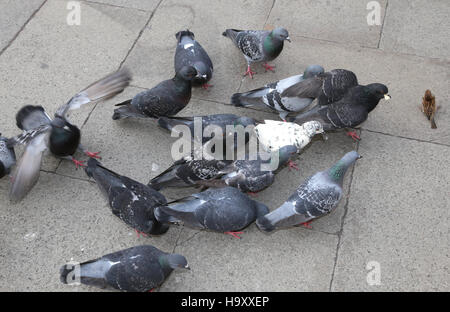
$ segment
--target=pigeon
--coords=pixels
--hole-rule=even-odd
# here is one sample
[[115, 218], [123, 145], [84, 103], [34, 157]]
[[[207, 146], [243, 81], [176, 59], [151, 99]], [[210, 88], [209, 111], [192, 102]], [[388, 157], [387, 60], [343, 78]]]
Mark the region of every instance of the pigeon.
[[286, 29], [279, 27], [271, 31], [261, 30], [248, 30], [226, 29], [222, 35], [231, 39], [232, 41], [243, 54], [247, 62], [247, 70], [244, 76], [248, 75], [252, 78], [255, 73], [251, 69], [250, 65], [253, 63], [264, 62], [265, 71], [269, 70], [273, 71], [274, 66], [267, 65], [267, 62], [274, 60], [281, 53], [284, 44], [284, 40], [291, 42], [288, 32]]
[[174, 78], [163, 81], [151, 89], [140, 92], [131, 99], [130, 99], [115, 105], [120, 107], [114, 110], [113, 121], [130, 117], [145, 118], [157, 118], [163, 116], [173, 116], [183, 109], [189, 102], [191, 97], [192, 81], [195, 77], [200, 78], [206, 78], [206, 75], [199, 74], [195, 68], [191, 66], [183, 66], [176, 74]]
[[357, 76], [351, 71], [343, 69], [334, 69], [329, 72], [322, 73], [315, 75], [291, 85], [281, 92], [281, 97], [298, 97], [302, 98], [306, 97], [317, 98], [318, 102], [318, 105], [328, 105], [341, 99], [349, 89], [358, 85]]
[[157, 207], [155, 210], [155, 216], [161, 222], [177, 223], [182, 222], [190, 228], [205, 229], [232, 235], [237, 238], [241, 238], [235, 234], [241, 234], [237, 231], [243, 229], [258, 218], [268, 213], [269, 211], [268, 207], [263, 204], [253, 200], [235, 188], [229, 186], [222, 188], [212, 188], [200, 193], [176, 200], [164, 206]]
[[230, 186], [238, 188], [241, 192], [256, 193], [261, 191], [271, 185], [274, 181], [276, 171], [289, 162], [291, 157], [296, 154], [298, 148], [292, 145], [288, 145], [279, 149], [276, 154], [268, 159], [261, 159], [260, 155], [254, 160], [248, 159], [235, 161], [220, 171], [223, 175], [219, 179], [203, 180], [196, 182], [200, 185], [210, 187], [219, 187]]
[[336, 208], [342, 198], [343, 192], [342, 186], [344, 177], [348, 169], [355, 161], [361, 157], [355, 150], [348, 153], [329, 169], [324, 171], [319, 172], [306, 179], [297, 189], [295, 193], [290, 196], [285, 203], [270, 213], [258, 218], [256, 222], [259, 229], [265, 232], [270, 232], [277, 229], [286, 228], [302, 224], [308, 224], [312, 220], [327, 214]]
[[154, 207], [166, 204], [166, 200], [164, 196], [155, 190], [148, 186], [140, 183], [125, 176], [122, 176], [106, 168], [99, 162], [92, 158], [88, 160], [88, 165], [85, 169], [86, 174], [94, 179], [102, 192], [106, 196], [113, 213], [137, 231], [137, 233], [155, 235], [159, 235], [167, 232], [169, 225], [160, 223], [155, 219], [153, 211]]
[[37, 181], [39, 177], [39, 173], [43, 152], [48, 148], [55, 156], [73, 161], [77, 167], [84, 166], [83, 162], [75, 159], [73, 155], [77, 150], [81, 150], [89, 157], [99, 158], [98, 153], [92, 153], [80, 144], [81, 133], [79, 128], [68, 121], [67, 115], [70, 110], [76, 109], [85, 104], [102, 100], [113, 96], [123, 91], [129, 84], [131, 80], [131, 76], [127, 69], [122, 69], [114, 73], [108, 75], [84, 89], [71, 98], [67, 103], [59, 107], [55, 114], [53, 121], [42, 106], [35, 106], [29, 105], [22, 107], [16, 115], [17, 126], [25, 132], [19, 141], [26, 145], [25, 150], [18, 162], [12, 180], [12, 184], [9, 196], [12, 201], [19, 201], [28, 193]]
[[307, 145], [316, 134], [323, 134], [324, 131], [321, 124], [317, 121], [312, 121], [299, 125], [295, 123], [270, 120], [265, 120], [263, 124], [259, 124], [253, 129], [256, 135], [260, 144], [264, 150], [270, 153], [274, 152], [286, 145], [292, 145], [296, 146], [298, 154]]
[[213, 179], [223, 174], [220, 171], [233, 162], [232, 160], [228, 160], [202, 159], [197, 160], [193, 159], [189, 156], [187, 156], [177, 161], [171, 166], [163, 172], [151, 180], [148, 185], [157, 191], [167, 187], [185, 187], [197, 185], [200, 181]]
[[140, 245], [105, 255], [99, 258], [79, 264], [68, 263], [60, 268], [60, 279], [63, 284], [71, 284], [76, 282], [101, 288], [112, 288], [124, 291], [139, 292], [148, 292], [161, 285], [174, 269], [186, 269], [190, 270], [186, 258], [180, 254], [166, 253], [151, 245]]
[[254, 106], [261, 107], [268, 107], [273, 110], [279, 112], [280, 119], [284, 120], [289, 113], [297, 112], [306, 108], [313, 102], [314, 96], [309, 95], [305, 96], [301, 95], [297, 96], [286, 96], [282, 97], [281, 95], [287, 88], [307, 79], [314, 77], [324, 72], [324, 68], [319, 65], [311, 65], [306, 68], [303, 74], [292, 76], [273, 83], [267, 84], [263, 87], [242, 93], [235, 93], [231, 98], [231, 102], [234, 106], [243, 107], [250, 107]]
[[193, 86], [201, 85], [205, 89], [211, 86], [207, 82], [212, 78], [213, 70], [213, 65], [211, 60], [208, 55], [199, 42], [195, 40], [194, 32], [193, 34], [190, 30], [176, 32], [176, 37], [178, 42], [174, 58], [175, 68], [175, 72], [179, 72], [183, 66], [189, 65], [194, 67], [201, 76], [202, 77], [195, 77], [192, 81]]
[[7, 138], [2, 136], [0, 132], [0, 178], [4, 177], [5, 175], [9, 175], [11, 172], [11, 168], [15, 165], [16, 161], [16, 157], [13, 145], [13, 142]]
[[[342, 128], [353, 128], [361, 124], [368, 118], [368, 114], [375, 108], [381, 99], [389, 100], [391, 98], [388, 93], [388, 89], [384, 84], [376, 83], [365, 85], [360, 85], [350, 88], [341, 100], [327, 105], [318, 105], [303, 113], [289, 120], [301, 124], [313, 120], [318, 121], [322, 124], [324, 131], [334, 130]], [[360, 139], [354, 131], [347, 133], [354, 139]]]

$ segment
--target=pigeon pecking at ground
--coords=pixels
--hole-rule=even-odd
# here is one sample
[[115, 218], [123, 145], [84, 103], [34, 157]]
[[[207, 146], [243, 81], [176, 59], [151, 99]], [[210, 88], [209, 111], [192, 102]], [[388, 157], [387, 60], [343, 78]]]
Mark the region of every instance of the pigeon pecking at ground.
[[114, 215], [118, 216], [122, 220], [136, 230], [136, 233], [146, 235], [159, 235], [167, 232], [169, 225], [158, 222], [154, 216], [154, 207], [166, 204], [166, 200], [164, 196], [150, 187], [124, 176], [122, 176], [104, 167], [95, 159], [90, 158], [88, 162], [88, 166], [85, 169], [87, 175], [93, 178], [100, 189], [107, 199]]
[[19, 137], [19, 141], [26, 144], [25, 150], [18, 162], [16, 169], [13, 175], [10, 193], [10, 200], [17, 201], [23, 198], [31, 189], [38, 180], [42, 156], [44, 152], [48, 147], [52, 154], [61, 158], [68, 159], [74, 162], [76, 166], [84, 166], [83, 162], [76, 160], [73, 156], [77, 150], [81, 150], [90, 157], [99, 158], [98, 153], [92, 153], [80, 144], [81, 134], [80, 129], [68, 121], [67, 115], [70, 110], [76, 109], [85, 104], [102, 100], [113, 96], [123, 91], [129, 84], [131, 80], [131, 76], [127, 69], [123, 69], [111, 74], [92, 84], [72, 97], [67, 103], [59, 107], [55, 114], [53, 121], [42, 106], [35, 106], [29, 105], [22, 107], [16, 115], [17, 126], [24, 131], [23, 135]]
[[251, 107], [268, 107], [273, 110], [279, 112], [280, 119], [284, 120], [289, 113], [298, 112], [309, 106], [314, 100], [314, 95], [304, 94], [281, 96], [284, 91], [290, 87], [299, 83], [300, 82], [316, 76], [324, 72], [324, 68], [319, 65], [311, 65], [306, 68], [303, 74], [293, 76], [268, 84], [263, 87], [242, 93], [235, 93], [231, 98], [231, 102], [234, 106]]
[[318, 102], [318, 105], [325, 105], [330, 104], [339, 100], [343, 97], [350, 88], [358, 85], [357, 76], [351, 71], [343, 69], [334, 69], [329, 72], [322, 73], [315, 75], [291, 85], [281, 93], [281, 97], [299, 97], [304, 98], [306, 97], [317, 98]]
[[348, 153], [329, 169], [324, 171], [319, 172], [306, 179], [306, 181], [298, 187], [295, 193], [291, 195], [283, 205], [268, 214], [258, 218], [256, 223], [260, 230], [266, 232], [270, 232], [277, 229], [286, 228], [298, 225], [308, 225], [310, 221], [327, 214], [336, 208], [342, 197], [343, 192], [342, 187], [344, 177], [348, 169], [355, 161], [361, 157], [355, 150]]
[[291, 42], [288, 32], [286, 29], [279, 27], [271, 31], [261, 30], [248, 30], [226, 29], [222, 35], [231, 39], [232, 41], [239, 49], [243, 54], [247, 62], [247, 70], [244, 76], [248, 75], [252, 78], [254, 73], [251, 69], [250, 65], [253, 63], [265, 62], [263, 65], [266, 71], [269, 70], [273, 71], [274, 66], [271, 66], [266, 63], [276, 59], [283, 49], [284, 41], [287, 40]]
[[161, 285], [174, 269], [186, 269], [190, 270], [186, 258], [180, 254], [168, 253], [162, 251], [151, 245], [141, 245], [105, 255], [100, 258], [92, 260], [79, 264], [73, 264], [69, 263], [61, 267], [60, 272], [60, 279], [62, 283], [67, 284], [78, 282], [82, 284], [103, 288], [112, 288], [124, 291], [141, 292], [148, 292]]
[[116, 105], [121, 107], [114, 110], [113, 121], [130, 117], [143, 118], [157, 118], [163, 116], [173, 116], [183, 109], [189, 102], [191, 97], [192, 81], [195, 77], [200, 78], [207, 75], [198, 74], [196, 69], [191, 66], [184, 66], [176, 73], [174, 78], [163, 81], [151, 89], [140, 92], [132, 98]]
[[237, 238], [241, 238], [237, 235], [243, 232], [236, 232], [246, 227], [260, 217], [269, 212], [267, 206], [251, 199], [237, 189], [232, 187], [225, 187], [223, 188], [214, 188], [177, 200], [155, 209], [155, 216], [161, 222], [177, 223], [182, 222], [189, 227], [200, 229], [204, 229], [229, 234]]
[[[368, 118], [368, 114], [375, 108], [381, 99], [389, 100], [391, 98], [388, 92], [388, 88], [383, 84], [377, 83], [373, 83], [365, 86], [361, 85], [350, 88], [341, 100], [330, 104], [322, 106], [318, 105], [307, 111], [289, 120], [301, 124], [313, 120], [318, 121], [322, 124], [324, 131], [334, 130], [344, 128], [353, 128], [361, 124]], [[354, 139], [360, 139], [354, 131], [347, 133]]]
[[175, 35], [178, 42], [174, 58], [175, 66], [175, 72], [179, 72], [184, 65], [193, 66], [199, 74], [199, 77], [195, 77], [192, 81], [193, 86], [201, 85], [205, 89], [211, 86], [207, 82], [212, 78], [213, 70], [213, 65], [210, 58], [199, 42], [195, 40], [194, 34], [188, 30], [184, 31], [180, 31]]
[[16, 161], [16, 157], [14, 149], [14, 144], [16, 143], [12, 141], [5, 137], [1, 136], [1, 132], [0, 135], [0, 178], [4, 177], [5, 175], [9, 175], [11, 172], [11, 168], [15, 165]]
[[323, 134], [323, 129], [321, 124], [316, 121], [312, 121], [299, 125], [295, 123], [270, 120], [265, 120], [264, 123], [259, 124], [253, 129], [256, 135], [260, 144], [264, 150], [271, 153], [277, 151], [283, 146], [292, 145], [296, 146], [298, 154], [307, 145], [316, 134]]

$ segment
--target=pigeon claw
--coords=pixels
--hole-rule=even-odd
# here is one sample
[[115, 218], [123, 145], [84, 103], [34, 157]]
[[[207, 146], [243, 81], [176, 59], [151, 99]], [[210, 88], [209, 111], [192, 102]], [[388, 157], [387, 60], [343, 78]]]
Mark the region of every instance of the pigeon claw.
[[77, 170], [80, 167], [86, 167], [86, 164], [85, 166], [84, 161], [80, 161], [73, 158], [72, 157], [72, 161], [75, 165]]
[[246, 73], [245, 71], [244, 77], [248, 75], [253, 79], [253, 74], [256, 74], [256, 72], [253, 72], [250, 67], [249, 64]]
[[101, 159], [101, 157], [97, 155], [101, 152], [92, 152], [86, 151], [85, 153], [88, 157], [92, 158]]
[[257, 195], [257, 193], [255, 192], [247, 192], [247, 194], [253, 197], [256, 197]]
[[296, 163], [290, 160], [289, 159], [288, 166], [290, 170], [292, 169], [299, 170], [299, 169]]
[[207, 83], [205, 83], [201, 85], [202, 88], [206, 90], [211, 87], [214, 86]]
[[354, 141], [358, 141], [362, 139], [357, 135], [356, 131], [350, 131], [346, 133], [348, 134], [347, 135], [351, 137]]
[[310, 225], [312, 221], [308, 221], [308, 222], [301, 223], [300, 225], [306, 228], [311, 229], [312, 229], [312, 226]]
[[274, 70], [275, 66], [272, 66], [267, 63], [264, 63], [263, 66], [265, 68], [265, 72], [267, 72], [269, 70], [273, 72], [275, 72]]
[[145, 237], [147, 237], [147, 234], [137, 230], [136, 228], [135, 231], [137, 235], [137, 236], [139, 239], [141, 235]]
[[239, 239], [241, 239], [241, 237], [236, 234], [243, 234], [243, 232], [235, 232], [229, 231], [231, 232], [224, 232], [224, 234], [227, 234]]

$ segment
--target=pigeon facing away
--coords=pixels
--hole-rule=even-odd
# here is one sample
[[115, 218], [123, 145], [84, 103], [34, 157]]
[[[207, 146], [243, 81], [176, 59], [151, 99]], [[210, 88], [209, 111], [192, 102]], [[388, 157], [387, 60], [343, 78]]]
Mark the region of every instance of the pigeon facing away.
[[1, 136], [1, 133], [0, 135], [0, 178], [1, 178], [6, 175], [10, 174], [12, 166], [14, 166], [16, 162], [16, 158], [14, 149], [13, 144], [15, 144], [5, 137]]
[[205, 180], [198, 181], [197, 183], [204, 186], [213, 187], [219, 187], [230, 186], [238, 188], [241, 192], [248, 192], [255, 193], [261, 191], [271, 185], [274, 181], [276, 171], [290, 161], [291, 157], [296, 154], [297, 148], [292, 145], [287, 145], [279, 149], [275, 157], [264, 160], [259, 157], [255, 160], [237, 160], [232, 163], [220, 171], [219, 173], [224, 175], [219, 179]]
[[272, 152], [279, 150], [282, 146], [292, 145], [296, 146], [298, 153], [307, 145], [316, 134], [320, 134], [324, 132], [321, 124], [316, 121], [307, 122], [301, 125], [295, 123], [266, 120], [264, 124], [258, 124], [254, 129], [254, 130], [259, 142], [265, 151]]
[[192, 81], [193, 86], [203, 85], [201, 86], [206, 89], [210, 86], [206, 83], [212, 78], [213, 70], [213, 65], [211, 60], [206, 52], [200, 44], [195, 39], [194, 33], [193, 33], [188, 30], [184, 31], [180, 31], [175, 35], [178, 42], [174, 58], [175, 66], [175, 72], [179, 72], [184, 65], [193, 66], [198, 72], [200, 77], [195, 77]]
[[132, 98], [116, 105], [121, 107], [114, 110], [112, 119], [115, 120], [131, 117], [144, 118], [148, 117], [153, 118], [157, 118], [163, 116], [173, 116], [183, 109], [189, 102], [191, 97], [192, 81], [195, 77], [200, 78], [204, 76], [197, 73], [197, 70], [191, 66], [183, 66], [176, 74], [174, 78], [163, 81], [151, 89], [140, 92]]
[[85, 168], [86, 174], [94, 179], [102, 192], [107, 198], [113, 213], [138, 232], [153, 235], [159, 235], [167, 232], [169, 225], [158, 222], [154, 216], [154, 207], [166, 204], [166, 200], [164, 196], [150, 187], [124, 176], [122, 176], [104, 167], [95, 159], [90, 158], [88, 162], [88, 166]]
[[327, 214], [336, 208], [342, 197], [343, 192], [342, 188], [344, 176], [348, 169], [355, 161], [361, 157], [355, 150], [348, 153], [340, 160], [328, 170], [319, 172], [306, 179], [306, 181], [298, 187], [295, 193], [291, 195], [283, 205], [268, 214], [257, 219], [256, 223], [261, 231], [268, 232], [278, 229], [290, 227], [301, 224], [307, 223], [312, 220]]
[[334, 70], [309, 77], [290, 86], [281, 92], [281, 97], [309, 97], [318, 99], [318, 105], [328, 105], [341, 99], [347, 92], [351, 88], [358, 85], [357, 76], [351, 71], [343, 69], [334, 69]]
[[217, 189], [210, 189], [175, 201], [155, 209], [155, 216], [161, 222], [177, 223], [182, 222], [189, 227], [226, 233], [236, 237], [237, 231], [243, 229], [258, 218], [269, 212], [267, 206], [253, 200], [235, 188], [231, 187], [225, 187]]
[[163, 252], [155, 247], [150, 245], [141, 245], [105, 255], [100, 258], [81, 263], [77, 273], [77, 267], [69, 263], [61, 267], [60, 272], [60, 279], [62, 283], [67, 284], [78, 282], [75, 278], [79, 278], [79, 282], [83, 284], [103, 288], [112, 288], [124, 291], [141, 292], [149, 291], [161, 285], [174, 269], [190, 269], [184, 256], [177, 254]]
[[84, 89], [71, 98], [67, 103], [59, 107], [55, 114], [53, 121], [42, 106], [33, 106], [29, 105], [22, 107], [16, 115], [17, 126], [25, 132], [20, 141], [26, 143], [25, 150], [18, 162], [17, 166], [12, 179], [12, 186], [10, 192], [10, 200], [17, 201], [23, 198], [31, 189], [38, 180], [42, 156], [43, 153], [48, 147], [55, 156], [71, 160], [78, 166], [84, 166], [83, 162], [78, 161], [73, 158], [73, 154], [79, 149], [91, 157], [99, 158], [96, 153], [91, 153], [80, 144], [81, 133], [79, 129], [68, 121], [67, 115], [70, 110], [76, 109], [85, 104], [102, 100], [113, 96], [123, 91], [129, 84], [131, 80], [131, 75], [126, 69], [122, 69], [114, 73], [108, 75]]
[[280, 96], [284, 91], [290, 87], [300, 82], [313, 77], [322, 73], [324, 73], [324, 68], [319, 65], [311, 65], [306, 68], [303, 74], [293, 76], [268, 84], [261, 88], [242, 93], [235, 93], [231, 98], [231, 103], [236, 106], [249, 107], [255, 106], [260, 107], [268, 107], [273, 110], [279, 112], [280, 117], [283, 121], [289, 113], [297, 112], [304, 109], [311, 104], [315, 97], [311, 95]]
[[248, 65], [247, 70], [244, 76], [249, 75], [252, 79], [254, 73], [251, 69], [250, 65], [253, 63], [264, 62], [264, 66], [266, 70], [273, 70], [274, 67], [267, 64], [269, 62], [275, 59], [281, 53], [284, 44], [284, 40], [291, 42], [288, 32], [286, 29], [279, 27], [271, 31], [259, 30], [248, 30], [226, 29], [222, 35], [231, 39], [232, 41], [239, 49], [243, 53]]

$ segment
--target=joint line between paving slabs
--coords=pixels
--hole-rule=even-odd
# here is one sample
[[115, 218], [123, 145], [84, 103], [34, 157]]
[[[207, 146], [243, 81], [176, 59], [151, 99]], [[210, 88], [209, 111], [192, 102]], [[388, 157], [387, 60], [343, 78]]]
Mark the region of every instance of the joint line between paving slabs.
[[117, 5], [108, 3], [97, 2], [92, 0], [82, 0], [83, 2], [88, 3], [94, 4], [97, 5], [103, 5], [118, 8], [124, 9], [128, 9], [135, 10], [143, 12], [149, 12], [148, 10], [144, 10], [144, 9], [130, 7]]
[[386, 0], [386, 4], [384, 13], [383, 20], [381, 27], [379, 40], [377, 45], [377, 49], [381, 48], [380, 47], [381, 42], [383, 34], [385, 21], [386, 20], [388, 5], [389, 1], [387, 0]]
[[[353, 166], [350, 176], [349, 187], [346, 200], [344, 207], [344, 213], [341, 220], [341, 224], [340, 229], [337, 234], [338, 234], [338, 240], [336, 248], [336, 253], [331, 277], [330, 281], [329, 290], [330, 293], [332, 291], [332, 287], [334, 280], [335, 272], [337, 264], [342, 237], [343, 230], [346, 216], [347, 216], [352, 186], [356, 163]], [[357, 143], [356, 150], [358, 153], [359, 149], [359, 141]], [[359, 135], [361, 136], [361, 130]]]
[[47, 0], [45, 0], [31, 15], [22, 26], [19, 30], [14, 36], [0, 52], [0, 55], [2, 55], [4, 51], [10, 47], [15, 40], [25, 28], [28, 24], [34, 17], [37, 13], [47, 2]]

